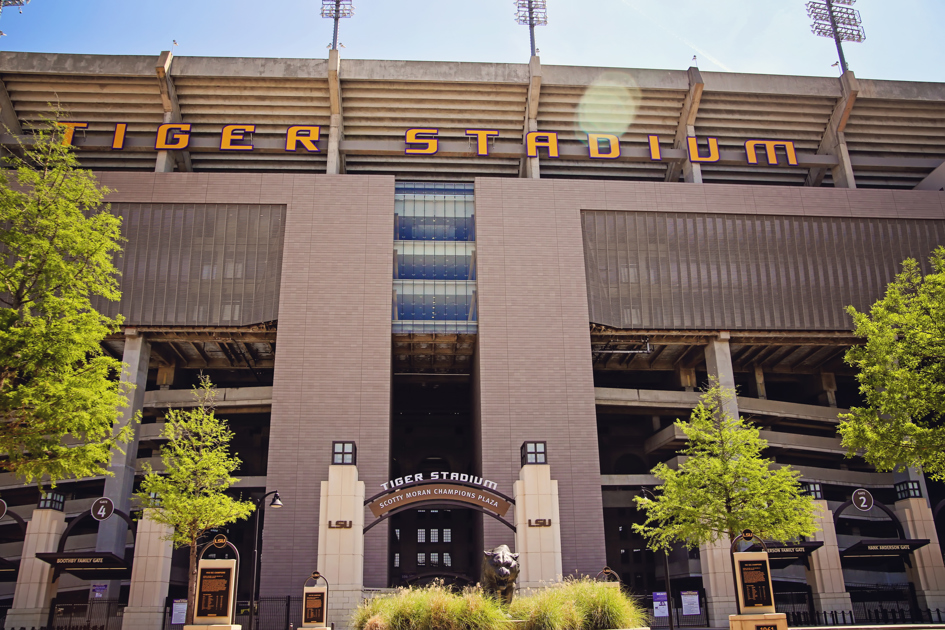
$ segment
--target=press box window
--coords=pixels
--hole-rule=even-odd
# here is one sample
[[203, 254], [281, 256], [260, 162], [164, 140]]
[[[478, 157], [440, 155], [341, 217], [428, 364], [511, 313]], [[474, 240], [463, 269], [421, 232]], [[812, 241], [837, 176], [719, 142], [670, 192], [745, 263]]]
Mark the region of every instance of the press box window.
[[536, 464], [547, 464], [547, 455], [546, 442], [524, 442], [521, 448], [521, 465]]
[[333, 452], [332, 465], [356, 465], [356, 446], [354, 442], [333, 442]]
[[811, 497], [816, 500], [823, 500], [823, 489], [821, 484], [817, 483], [807, 483], [802, 485], [803, 492]]
[[912, 498], [921, 498], [922, 496], [920, 485], [918, 481], [903, 481], [895, 484], [895, 488], [897, 497], [897, 501]]

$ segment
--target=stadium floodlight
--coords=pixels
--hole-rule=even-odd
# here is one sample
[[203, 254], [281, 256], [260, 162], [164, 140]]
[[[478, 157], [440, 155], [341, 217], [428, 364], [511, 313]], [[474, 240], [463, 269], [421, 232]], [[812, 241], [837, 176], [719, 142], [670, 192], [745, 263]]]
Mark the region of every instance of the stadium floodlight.
[[851, 8], [857, 0], [811, 0], [806, 4], [808, 16], [813, 20], [812, 33], [818, 36], [829, 38], [835, 41], [840, 60], [841, 71], [845, 73], [848, 69], [842, 47], [842, 41], [859, 43], [865, 41], [866, 37], [859, 11]]
[[336, 50], [338, 46], [339, 19], [343, 18], [349, 18], [353, 16], [355, 7], [353, 5], [352, 0], [322, 0], [321, 17], [334, 19], [333, 37], [331, 45], [331, 50]]
[[546, 0], [514, 0], [516, 8], [515, 20], [520, 24], [529, 26], [531, 52], [531, 56], [535, 56], [537, 52], [535, 41], [534, 26], [547, 25], [547, 7]]

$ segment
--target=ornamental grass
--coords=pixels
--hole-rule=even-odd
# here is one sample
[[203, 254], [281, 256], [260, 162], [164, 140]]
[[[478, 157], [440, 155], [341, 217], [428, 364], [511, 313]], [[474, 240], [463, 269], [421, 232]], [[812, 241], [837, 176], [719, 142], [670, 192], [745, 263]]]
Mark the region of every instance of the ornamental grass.
[[647, 618], [640, 606], [613, 583], [603, 583], [587, 578], [569, 579], [514, 599], [508, 611], [512, 618], [524, 621], [524, 630], [604, 630], [646, 627]]
[[441, 584], [434, 584], [426, 587], [401, 589], [392, 594], [379, 596], [363, 602], [354, 613], [352, 624], [356, 630], [507, 630], [508, 618], [496, 600], [486, 595], [479, 589], [469, 588], [458, 594]]
[[352, 617], [352, 626], [357, 630], [608, 630], [644, 627], [647, 616], [634, 601], [615, 586], [586, 579], [572, 579], [516, 597], [507, 611], [494, 599], [477, 588], [468, 588], [457, 594], [441, 584], [404, 589], [363, 602]]

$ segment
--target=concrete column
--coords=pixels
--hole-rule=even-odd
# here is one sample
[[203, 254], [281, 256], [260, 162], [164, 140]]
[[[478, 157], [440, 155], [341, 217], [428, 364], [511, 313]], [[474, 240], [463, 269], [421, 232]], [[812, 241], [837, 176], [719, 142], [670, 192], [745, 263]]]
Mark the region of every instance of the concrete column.
[[[524, 161], [525, 178], [529, 178], [540, 179], [540, 158], [538, 157], [530, 158], [525, 156]], [[526, 128], [528, 132], [538, 131], [537, 119], [528, 119]]]
[[164, 619], [164, 608], [169, 584], [173, 547], [170, 538], [174, 529], [151, 519], [155, 509], [147, 509], [138, 524], [128, 605], [123, 614], [122, 626], [123, 630], [162, 630]]
[[[126, 513], [130, 513], [139, 438], [139, 424], [134, 417], [142, 410], [150, 356], [150, 345], [144, 336], [130, 330], [126, 334], [123, 362], [126, 366], [121, 375], [122, 382], [134, 385], [134, 389], [128, 392], [128, 405], [121, 410], [119, 427], [132, 426], [133, 436], [130, 441], [112, 452], [109, 471], [113, 474], [105, 479], [104, 495], [113, 501], [116, 509]], [[128, 532], [128, 527], [124, 519], [114, 517], [100, 523], [96, 543], [96, 551], [113, 553], [124, 559]], [[106, 599], [118, 599], [120, 590], [120, 580], [105, 581], [106, 590], [102, 597]]]
[[703, 586], [706, 592], [708, 620], [710, 627], [717, 628], [727, 627], [730, 615], [736, 614], [736, 595], [729, 541], [722, 539], [710, 545], [704, 545], [700, 547], [700, 558]]
[[723, 405], [724, 411], [736, 419], [739, 413], [735, 393], [735, 382], [729, 341], [730, 335], [724, 331], [719, 333], [719, 337], [711, 339], [705, 349], [705, 358], [708, 372], [710, 376], [715, 378], [720, 386], [730, 391], [730, 395], [723, 396]]
[[[157, 151], [155, 166], [155, 172], [173, 172], [175, 169], [176, 161], [176, 157], [173, 151]], [[173, 122], [173, 112], [165, 112], [163, 118], [164, 124]]]
[[928, 539], [930, 543], [912, 553], [910, 557], [912, 567], [906, 567], [907, 573], [915, 588], [920, 608], [945, 610], [945, 566], [926, 487], [923, 473], [915, 468], [894, 474], [894, 482], [913, 481], [919, 483], [921, 497], [901, 499], [894, 504], [894, 510], [898, 516], [909, 539]]
[[[701, 164], [692, 162], [688, 159], [684, 159], [682, 163], [683, 175], [684, 181], [688, 183], [696, 183], [701, 184], [703, 181], [701, 170]], [[694, 126], [690, 124], [687, 128], [687, 133], [688, 137], [693, 137], [696, 135]]]
[[[358, 467], [350, 465], [331, 465], [329, 469], [328, 481], [321, 481], [318, 550], [317, 568], [331, 584], [328, 606], [328, 623], [334, 622], [341, 630], [346, 628], [352, 612], [360, 601], [363, 588], [364, 548], [364, 509], [365, 485], [358, 477]], [[302, 592], [299, 584], [299, 597]]]
[[852, 164], [847, 144], [845, 141], [845, 134], [842, 132], [836, 132], [836, 144], [833, 153], [839, 160], [839, 164], [832, 169], [832, 176], [835, 188], [847, 188], [856, 189], [856, 184]]
[[834, 373], [822, 372], [815, 375], [815, 387], [819, 404], [831, 407], [837, 407], [836, 391], [837, 387]]
[[331, 114], [330, 119], [329, 136], [327, 158], [327, 163], [326, 174], [339, 174], [342, 172], [341, 165], [340, 144], [342, 132], [342, 116], [339, 114]]
[[822, 540], [825, 544], [810, 556], [809, 567], [806, 571], [807, 580], [812, 590], [815, 610], [819, 612], [852, 611], [852, 605], [849, 593], [846, 591], [834, 522], [834, 516], [825, 500], [816, 500], [815, 503], [819, 508], [816, 514], [816, 540]]
[[753, 376], [750, 382], [750, 389], [749, 393], [752, 397], [760, 399], [767, 399], [763, 370], [761, 365], [756, 364], [752, 366]]
[[56, 552], [61, 537], [65, 529], [65, 513], [54, 509], [35, 509], [27, 527], [12, 608], [7, 615], [5, 625], [11, 628], [40, 628], [46, 625], [50, 606], [51, 599], [56, 595], [58, 584], [53, 581], [53, 566], [35, 557], [37, 553]]
[[513, 484], [513, 496], [516, 508], [514, 514], [516, 530], [515, 537], [515, 551], [519, 553], [521, 571], [518, 581], [519, 588], [536, 588], [561, 580], [563, 575], [558, 494], [558, 482], [551, 479], [550, 464], [531, 464], [521, 467], [519, 480]]
[[690, 367], [676, 366], [674, 373], [674, 385], [688, 392], [696, 391], [695, 390], [697, 383], [696, 379], [695, 368]]

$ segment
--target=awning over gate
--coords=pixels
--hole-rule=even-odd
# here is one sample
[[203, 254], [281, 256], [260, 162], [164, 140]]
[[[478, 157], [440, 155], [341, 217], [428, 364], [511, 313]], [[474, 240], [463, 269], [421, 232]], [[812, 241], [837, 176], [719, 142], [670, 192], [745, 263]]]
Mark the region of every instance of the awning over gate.
[[[769, 555], [769, 563], [772, 568], [784, 568], [801, 560], [807, 567], [809, 555], [824, 545], [823, 541], [805, 541], [788, 544], [766, 541], [767, 551]], [[746, 550], [751, 552], [760, 551], [766, 551], [759, 543]]]
[[912, 552], [929, 544], [929, 539], [877, 539], [875, 540], [862, 540], [844, 550], [839, 554], [844, 558], [883, 557], [898, 557], [907, 556]]
[[110, 552], [63, 552], [59, 553], [37, 553], [35, 557], [52, 565], [60, 572], [65, 572], [85, 580], [102, 580], [121, 579], [130, 577], [130, 563]]
[[20, 562], [19, 560], [12, 561], [6, 559], [0, 558], [0, 582], [15, 582], [17, 578]]

